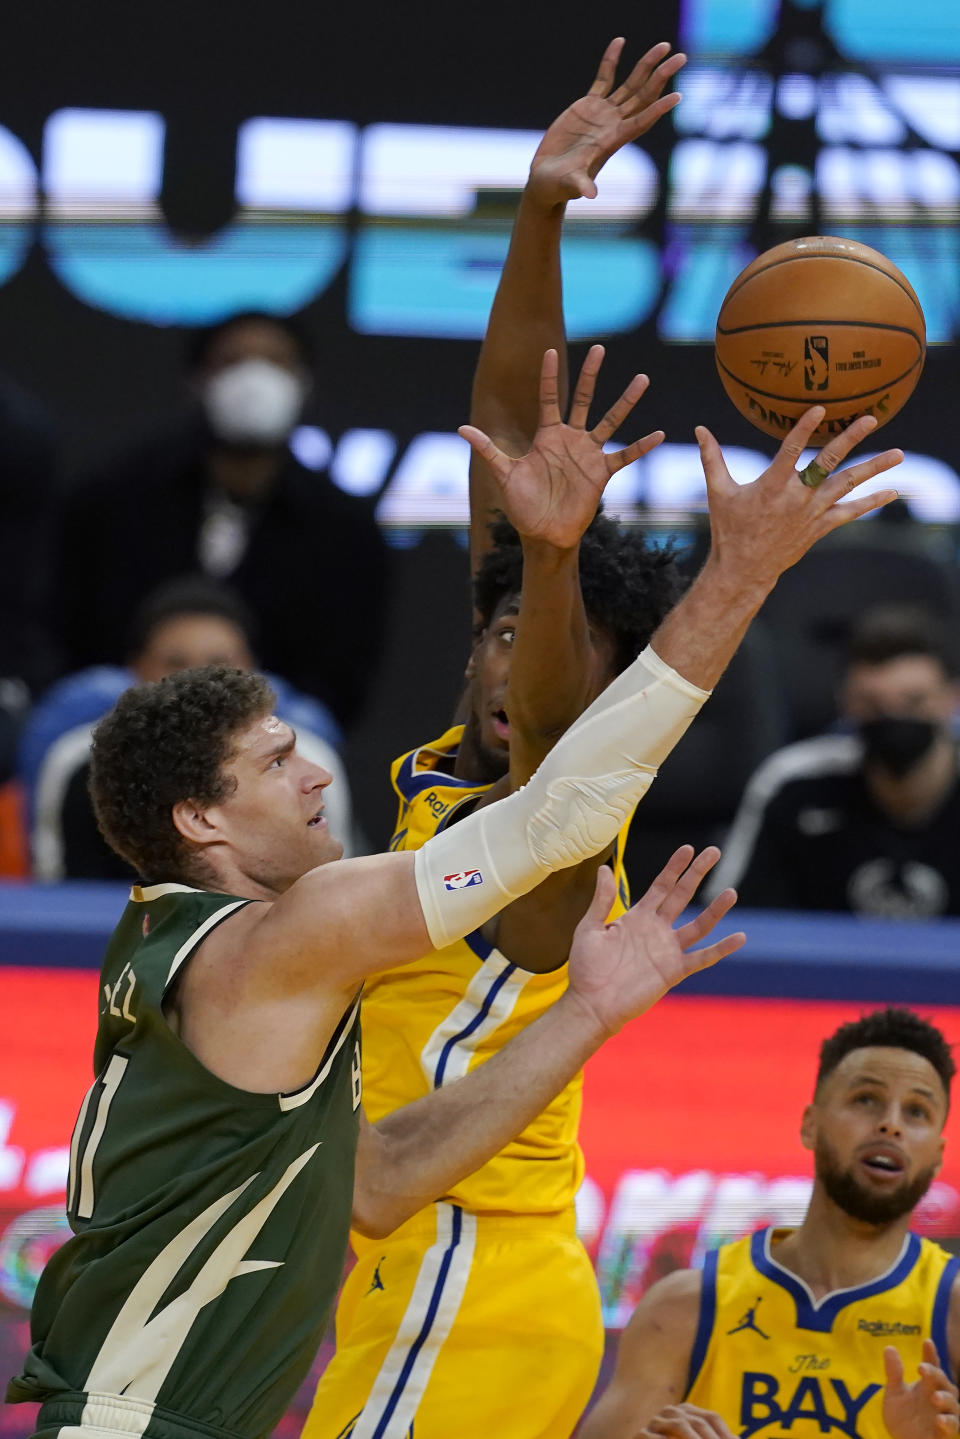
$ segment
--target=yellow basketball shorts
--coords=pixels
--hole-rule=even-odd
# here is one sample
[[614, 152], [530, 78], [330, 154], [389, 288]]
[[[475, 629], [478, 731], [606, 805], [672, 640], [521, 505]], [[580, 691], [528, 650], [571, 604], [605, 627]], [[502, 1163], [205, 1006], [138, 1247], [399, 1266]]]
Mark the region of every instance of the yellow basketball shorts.
[[603, 1330], [598, 1291], [591, 1262], [575, 1233], [572, 1217], [479, 1217], [446, 1202], [421, 1212], [386, 1240], [365, 1249], [344, 1286], [336, 1318], [336, 1353], [320, 1381], [303, 1439], [482, 1439], [568, 1439], [593, 1390], [603, 1351]]

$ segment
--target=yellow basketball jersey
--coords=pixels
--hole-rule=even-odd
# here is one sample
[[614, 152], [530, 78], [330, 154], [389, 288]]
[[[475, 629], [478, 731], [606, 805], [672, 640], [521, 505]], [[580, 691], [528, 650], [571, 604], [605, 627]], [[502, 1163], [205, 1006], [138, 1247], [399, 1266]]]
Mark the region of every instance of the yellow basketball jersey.
[[[567, 985], [566, 965], [547, 974], [530, 973], [513, 964], [477, 932], [411, 964], [378, 974], [367, 981], [362, 1008], [365, 1110], [373, 1121], [453, 1080], [487, 1060], [558, 998]], [[584, 1171], [577, 1140], [583, 1077], [578, 1076], [514, 1141], [444, 1198], [478, 1214], [555, 1214], [571, 1206]], [[455, 814], [489, 788], [453, 777], [440, 766], [451, 765], [464, 728], [456, 725], [433, 744], [407, 753], [392, 765], [391, 776], [400, 801], [391, 850], [415, 850], [449, 823]], [[615, 860], [619, 896], [610, 918], [622, 914], [630, 902], [621, 859], [627, 826], [618, 837]]]
[[925, 1337], [933, 1337], [943, 1366], [948, 1368], [947, 1320], [950, 1292], [960, 1261], [929, 1241], [908, 1233], [898, 1259], [884, 1275], [864, 1286], [836, 1291], [815, 1303], [806, 1284], [776, 1262], [776, 1244], [788, 1231], [767, 1229], [711, 1252], [704, 1267], [700, 1315], [692, 1356], [687, 1401], [717, 1412], [740, 1439], [817, 1439], [831, 1432], [852, 1439], [890, 1439], [882, 1420], [883, 1348], [895, 1344], [904, 1361], [908, 1383], [915, 1379]]

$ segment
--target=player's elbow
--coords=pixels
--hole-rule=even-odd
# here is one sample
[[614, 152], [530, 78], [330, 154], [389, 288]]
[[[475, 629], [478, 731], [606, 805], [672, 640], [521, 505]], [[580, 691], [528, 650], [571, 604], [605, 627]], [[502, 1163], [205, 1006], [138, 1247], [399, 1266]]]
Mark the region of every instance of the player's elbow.
[[420, 1207], [420, 1201], [407, 1202], [399, 1177], [385, 1155], [381, 1152], [379, 1164], [359, 1164], [355, 1176], [352, 1213], [352, 1228], [366, 1238], [380, 1240], [386, 1238]]
[[384, 1239], [391, 1233], [408, 1217], [397, 1197], [389, 1192], [382, 1180], [370, 1179], [358, 1174], [355, 1180], [352, 1213], [352, 1228], [366, 1238], [377, 1240]]
[[378, 1203], [373, 1197], [367, 1195], [359, 1196], [355, 1191], [352, 1215], [352, 1228], [364, 1237], [373, 1240], [385, 1239], [398, 1225], [399, 1221], [393, 1218], [387, 1205]]

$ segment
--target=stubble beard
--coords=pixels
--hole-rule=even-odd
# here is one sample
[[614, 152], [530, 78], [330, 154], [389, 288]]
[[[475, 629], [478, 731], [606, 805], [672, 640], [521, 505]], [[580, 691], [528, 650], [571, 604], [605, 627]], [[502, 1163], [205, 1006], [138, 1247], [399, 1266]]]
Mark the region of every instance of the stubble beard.
[[844, 1168], [827, 1140], [818, 1137], [815, 1149], [815, 1173], [829, 1198], [846, 1214], [853, 1219], [879, 1227], [891, 1224], [913, 1210], [928, 1191], [936, 1175], [936, 1166], [931, 1166], [921, 1172], [911, 1181], [886, 1194], [869, 1192], [859, 1181], [852, 1167]]

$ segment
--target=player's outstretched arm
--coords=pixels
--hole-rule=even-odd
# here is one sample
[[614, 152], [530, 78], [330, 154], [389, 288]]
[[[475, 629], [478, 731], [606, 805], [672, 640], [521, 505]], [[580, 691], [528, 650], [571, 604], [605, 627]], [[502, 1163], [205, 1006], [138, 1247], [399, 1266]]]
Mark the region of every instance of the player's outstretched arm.
[[[553, 121], [537, 149], [516, 216], [509, 249], [490, 314], [474, 380], [470, 419], [509, 453], [522, 454], [529, 448], [538, 424], [537, 378], [544, 350], [554, 347], [559, 355], [558, 388], [562, 403], [567, 389], [560, 263], [560, 243], [565, 205], [571, 199], [597, 196], [596, 177], [605, 162], [620, 148], [644, 135], [681, 97], [662, 93], [686, 57], [671, 53], [667, 42], [653, 46], [617, 86], [616, 71], [625, 41], [618, 37], [607, 47], [590, 90]], [[495, 483], [481, 456], [471, 459], [471, 561], [473, 573], [490, 544], [489, 523], [501, 505]]]
[[[490, 803], [526, 783], [558, 738], [597, 695], [597, 686], [588, 626], [580, 590], [578, 556], [579, 541], [593, 519], [608, 479], [626, 464], [647, 453], [664, 438], [662, 430], [650, 434], [612, 455], [602, 449], [627, 419], [648, 385], [645, 376], [635, 376], [617, 401], [591, 430], [586, 427], [604, 352], [602, 346], [591, 346], [579, 376], [568, 418], [563, 421], [559, 384], [559, 358], [555, 349], [546, 350], [540, 366], [540, 421], [529, 450], [509, 465], [490, 464], [501, 496], [501, 507], [519, 533], [523, 548], [523, 575], [505, 708], [510, 726], [509, 777], [492, 788], [481, 803]], [[461, 432], [474, 439], [482, 433], [467, 425]]]
[[741, 946], [744, 935], [734, 934], [696, 950], [736, 900], [729, 890], [693, 920], [674, 928], [703, 876], [719, 856], [715, 848], [696, 856], [690, 846], [679, 849], [639, 902], [612, 926], [603, 925], [613, 899], [614, 876], [606, 869], [599, 874], [594, 902], [576, 931], [571, 952], [569, 989], [550, 1009], [486, 1063], [459, 1080], [365, 1128], [358, 1150], [353, 1223], [368, 1235], [382, 1236], [446, 1192], [494, 1155], [553, 1099], [608, 1037], [648, 1009], [685, 977], [715, 963]]
[[957, 1385], [952, 1382], [942, 1367], [935, 1344], [928, 1338], [923, 1343], [923, 1360], [918, 1368], [918, 1378], [912, 1383], [907, 1384], [901, 1356], [895, 1347], [889, 1346], [883, 1351], [886, 1382], [883, 1394], [883, 1421], [892, 1439], [950, 1439], [957, 1434], [960, 1421], [960, 1403]]
[[640, 1301], [619, 1341], [617, 1364], [611, 1381], [578, 1430], [583, 1439], [647, 1439], [650, 1433], [676, 1434], [678, 1439], [732, 1439], [721, 1419], [708, 1411], [696, 1410], [702, 1418], [692, 1433], [679, 1429], [647, 1427], [655, 1423], [690, 1424], [694, 1415], [680, 1412], [696, 1408], [683, 1403], [699, 1316], [701, 1281], [699, 1270], [679, 1270], [653, 1285]]

